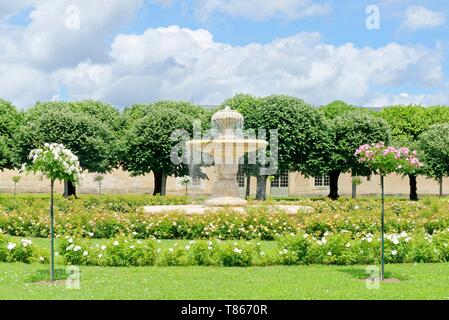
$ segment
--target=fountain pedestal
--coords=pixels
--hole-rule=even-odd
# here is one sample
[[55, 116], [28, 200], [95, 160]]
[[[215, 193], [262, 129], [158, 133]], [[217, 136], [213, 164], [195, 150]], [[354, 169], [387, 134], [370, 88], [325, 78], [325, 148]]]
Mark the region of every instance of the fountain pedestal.
[[246, 200], [239, 197], [239, 188], [237, 180], [238, 166], [237, 164], [217, 164], [215, 167], [215, 171], [217, 175], [217, 180], [213, 183], [212, 196], [205, 201], [205, 205], [210, 206], [243, 206], [247, 204]]

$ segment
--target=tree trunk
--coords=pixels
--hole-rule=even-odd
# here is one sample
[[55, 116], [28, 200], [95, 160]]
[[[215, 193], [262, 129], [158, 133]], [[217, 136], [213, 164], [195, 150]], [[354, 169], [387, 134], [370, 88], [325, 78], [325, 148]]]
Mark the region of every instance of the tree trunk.
[[384, 229], [385, 229], [384, 222], [384, 176], [382, 175], [380, 176], [381, 184], [381, 269], [380, 278], [383, 282], [385, 276], [384, 272], [385, 256], [385, 250]]
[[55, 257], [54, 250], [54, 196], [53, 198], [54, 190], [54, 180], [51, 180], [50, 202], [50, 277], [52, 282], [54, 282], [55, 278], [54, 267], [54, 261]]
[[409, 199], [413, 201], [417, 201], [418, 200], [417, 187], [417, 179], [416, 175], [409, 175], [409, 179], [410, 191]]
[[250, 195], [250, 188], [251, 176], [248, 175], [246, 178], [246, 190], [245, 199], [248, 199]]
[[165, 195], [166, 193], [166, 180], [167, 176], [165, 174], [158, 172], [154, 172], [154, 190], [153, 195], [158, 195], [156, 194]]
[[356, 184], [352, 184], [352, 199], [356, 199], [357, 187], [357, 185]]
[[335, 200], [339, 198], [338, 191], [338, 181], [340, 173], [340, 171], [331, 171], [330, 173], [329, 171], [330, 183], [330, 191], [328, 197], [332, 199], [333, 200]]
[[267, 176], [265, 175], [258, 175], [257, 178], [257, 185], [256, 200], [266, 200], [266, 192]]
[[439, 197], [442, 197], [443, 193], [443, 180], [442, 176], [439, 180]]
[[70, 196], [75, 196], [73, 197], [77, 198], [76, 191], [76, 186], [69, 180], [65, 180], [64, 183], [64, 192], [63, 196], [66, 198]]

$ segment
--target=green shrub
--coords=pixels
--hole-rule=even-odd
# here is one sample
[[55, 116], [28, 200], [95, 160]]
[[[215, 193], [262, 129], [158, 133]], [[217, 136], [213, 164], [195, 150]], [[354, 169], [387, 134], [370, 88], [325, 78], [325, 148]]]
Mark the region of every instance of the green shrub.
[[7, 244], [6, 239], [0, 232], [0, 262], [4, 262], [7, 261], [7, 253], [8, 255], [7, 248]]
[[431, 263], [445, 261], [441, 259], [439, 250], [433, 243], [432, 236], [427, 234], [421, 235], [416, 236], [410, 241], [410, 245], [407, 253], [404, 259], [404, 263], [405, 262]]
[[178, 247], [175, 243], [175, 245], [176, 246], [165, 249], [161, 249], [159, 252], [159, 256], [157, 260], [157, 265], [160, 266], [178, 266], [189, 265], [187, 256], [186, 251], [184, 248]]
[[156, 245], [154, 240], [148, 240], [144, 241], [124, 238], [119, 238], [102, 245], [97, 244], [89, 246], [87, 240], [76, 240], [69, 237], [60, 240], [59, 246], [61, 255], [63, 256], [65, 263], [72, 265], [92, 265], [115, 266], [150, 266], [154, 264], [156, 257]]
[[279, 260], [281, 264], [287, 264], [285, 265], [296, 264], [304, 264], [310, 244], [310, 241], [306, 238], [308, 237], [305, 233], [300, 233], [293, 236], [291, 235], [282, 237], [278, 239]]
[[191, 241], [186, 247], [186, 248], [188, 252], [188, 261], [190, 265], [208, 265], [212, 264], [210, 252], [212, 248], [206, 241]]
[[0, 234], [0, 262], [15, 262], [30, 263], [34, 254], [34, 247], [31, 240], [27, 239], [20, 239], [20, 241], [9, 239]]
[[257, 253], [257, 248], [255, 244], [251, 242], [235, 242], [231, 244], [227, 243], [220, 243], [216, 244], [210, 243], [212, 257], [213, 263], [220, 266], [231, 267], [244, 267], [251, 266], [254, 259]]

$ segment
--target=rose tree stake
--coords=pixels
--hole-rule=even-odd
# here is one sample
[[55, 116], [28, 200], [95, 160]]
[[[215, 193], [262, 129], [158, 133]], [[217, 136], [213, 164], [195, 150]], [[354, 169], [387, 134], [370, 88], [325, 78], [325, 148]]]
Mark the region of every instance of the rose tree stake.
[[50, 188], [50, 229], [51, 243], [50, 266], [50, 273], [52, 283], [55, 279], [54, 274], [54, 199], [54, 184], [55, 180], [59, 180], [63, 181], [68, 180], [74, 183], [79, 182], [82, 170], [77, 157], [71, 151], [67, 149], [62, 144], [50, 143], [45, 143], [42, 148], [35, 149], [30, 152], [29, 158], [31, 162], [27, 164], [22, 165], [22, 169], [27, 172], [37, 173], [49, 179], [51, 183]]
[[381, 272], [380, 277], [382, 281], [384, 278], [384, 177], [390, 173], [406, 174], [412, 170], [421, 167], [422, 165], [417, 157], [416, 149], [412, 153], [407, 147], [397, 148], [390, 146], [385, 146], [383, 142], [378, 143], [369, 145], [369, 144], [362, 145], [355, 151], [355, 155], [359, 157], [359, 161], [365, 163], [374, 172], [380, 175], [381, 187]]

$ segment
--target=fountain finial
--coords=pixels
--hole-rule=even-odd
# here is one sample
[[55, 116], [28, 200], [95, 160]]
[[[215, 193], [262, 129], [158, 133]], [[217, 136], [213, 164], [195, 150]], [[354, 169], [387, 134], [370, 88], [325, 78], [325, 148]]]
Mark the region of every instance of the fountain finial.
[[242, 114], [235, 110], [233, 110], [227, 105], [225, 108], [213, 114], [211, 120], [212, 126], [218, 130], [220, 135], [226, 135], [226, 129], [243, 129], [244, 118], [243, 118]]

